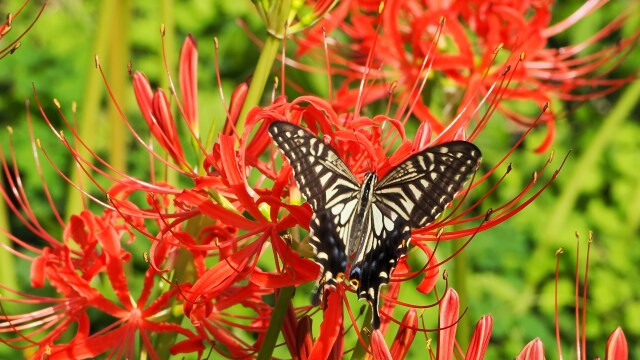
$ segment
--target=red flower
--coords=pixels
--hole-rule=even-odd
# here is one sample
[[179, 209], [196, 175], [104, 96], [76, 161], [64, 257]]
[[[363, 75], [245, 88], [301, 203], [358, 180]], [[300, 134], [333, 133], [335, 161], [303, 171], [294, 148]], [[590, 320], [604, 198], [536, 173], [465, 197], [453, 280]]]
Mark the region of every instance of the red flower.
[[[133, 357], [135, 346], [138, 336], [142, 339], [142, 345], [151, 358], [158, 358], [149, 336], [154, 333], [175, 332], [189, 338], [195, 337], [192, 332], [178, 325], [161, 321], [157, 318], [169, 308], [170, 300], [176, 296], [178, 289], [173, 289], [150, 301], [150, 296], [155, 284], [153, 278], [159, 273], [154, 269], [149, 269], [145, 275], [145, 285], [136, 302], [130, 292], [124, 265], [131, 260], [131, 254], [122, 248], [121, 242], [133, 240], [133, 234], [118, 212], [107, 208], [100, 216], [87, 211], [73, 217], [66, 223], [59, 223], [63, 228], [62, 240], [58, 240], [40, 225], [34, 215], [21, 183], [19, 174], [14, 167], [15, 182], [10, 178], [10, 188], [16, 196], [15, 201], [2, 187], [0, 192], [12, 211], [16, 214], [27, 228], [44, 242], [44, 246], [38, 248], [5, 232], [16, 246], [15, 254], [31, 262], [31, 283], [34, 288], [42, 288], [48, 283], [62, 298], [50, 298], [20, 293], [2, 286], [7, 290], [20, 295], [25, 299], [3, 298], [2, 302], [30, 303], [38, 307], [35, 311], [14, 315], [5, 314], [0, 319], [0, 329], [6, 333], [13, 333], [20, 336], [2, 341], [15, 348], [37, 347], [34, 358], [90, 358], [104, 354], [117, 357]], [[91, 309], [114, 319], [112, 323], [100, 330], [92, 329], [87, 312]], [[76, 333], [69, 342], [64, 334], [76, 324]], [[105, 297], [103, 288], [98, 288], [103, 281], [114, 295]], [[1, 158], [4, 172], [10, 173], [4, 154]], [[51, 204], [53, 211], [57, 215], [56, 207]], [[48, 189], [43, 181], [46, 194]]]
[[[377, 2], [351, 0], [342, 2], [339, 7], [300, 40], [300, 51], [305, 52], [323, 39], [321, 33], [338, 30], [346, 35], [347, 43], [337, 43], [330, 38], [332, 74], [346, 76], [336, 97], [336, 107], [358, 101], [368, 102], [386, 97], [389, 91], [388, 81], [395, 81], [394, 95], [402, 115], [409, 106], [413, 115], [428, 123], [436, 134], [444, 131], [451, 118], [457, 117], [468, 107], [477, 107], [501, 76], [505, 66], [495, 64], [499, 52], [508, 52], [506, 65], [512, 67], [508, 85], [501, 90], [500, 97], [520, 102], [525, 100], [535, 102], [539, 107], [555, 98], [581, 101], [598, 97], [616, 90], [636, 77], [609, 79], [610, 72], [626, 59], [640, 33], [636, 32], [616, 45], [585, 54], [599, 40], [616, 33], [631, 15], [623, 13], [607, 26], [580, 44], [557, 48], [549, 46], [550, 40], [605, 4], [604, 0], [589, 1], [567, 18], [550, 25], [552, 1], [454, 1], [450, 2], [386, 1], [382, 13], [378, 14]], [[419, 96], [428, 78], [443, 79], [447, 100], [437, 108], [446, 106], [452, 108], [438, 116], [433, 110], [433, 104]], [[533, 118], [503, 103], [497, 105], [498, 110], [517, 123], [530, 127]], [[548, 138], [537, 151], [545, 151], [553, 138], [554, 112], [548, 111], [542, 119], [549, 128]], [[363, 77], [372, 82], [362, 95], [360, 82]]]

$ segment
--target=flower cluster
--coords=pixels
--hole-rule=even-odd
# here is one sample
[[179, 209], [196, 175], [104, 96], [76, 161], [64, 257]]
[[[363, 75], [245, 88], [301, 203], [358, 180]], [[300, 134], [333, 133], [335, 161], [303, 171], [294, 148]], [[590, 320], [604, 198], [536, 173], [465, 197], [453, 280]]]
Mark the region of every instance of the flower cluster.
[[[612, 80], [611, 73], [629, 54], [640, 33], [636, 32], [618, 42], [617, 46], [598, 48], [597, 42], [619, 30], [632, 15], [625, 11], [597, 33], [580, 43], [562, 47], [552, 47], [553, 39], [603, 6], [607, 1], [588, 1], [565, 19], [551, 24], [553, 0], [535, 1], [393, 1], [386, 2], [349, 0], [340, 2], [336, 9], [323, 19], [322, 26], [311, 29], [300, 40], [299, 55], [317, 48], [325, 33], [334, 34], [337, 40], [330, 40], [333, 67], [330, 73], [345, 77], [337, 92], [335, 107], [352, 103], [359, 97], [366, 103], [388, 96], [388, 82], [393, 81], [398, 95], [394, 99], [402, 110], [409, 105], [414, 116], [429, 124], [437, 134], [444, 131], [449, 119], [457, 118], [469, 108], [477, 107], [504, 70], [504, 63], [513, 65], [509, 79], [499, 95], [506, 100], [496, 105], [498, 110], [509, 119], [527, 128], [536, 119], [523, 110], [522, 103], [533, 102], [539, 108], [555, 99], [578, 101], [593, 99], [616, 90], [634, 79], [634, 75]], [[429, 77], [443, 77], [443, 90], [451, 108], [433, 109], [433, 96], [420, 96], [424, 87], [415, 85]], [[547, 139], [538, 147], [537, 152], [547, 151], [553, 139], [556, 114], [550, 108], [540, 120], [548, 127]], [[360, 95], [360, 75], [366, 71], [372, 82], [364, 96]], [[378, 6], [385, 6], [380, 16]]]
[[[331, 41], [320, 34], [337, 29], [350, 36], [349, 46], [331, 56], [330, 76], [345, 76], [340, 88], [328, 99], [309, 93], [289, 100], [284, 92], [262, 107], [251, 103], [257, 81], [239, 85], [226, 109], [225, 127], [214, 136], [204, 136], [200, 127], [197, 78], [198, 52], [194, 37], [187, 36], [180, 51], [178, 88], [155, 90], [143, 72], [130, 73], [139, 110], [153, 140], [149, 141], [122, 115], [139, 146], [150, 154], [149, 177], [143, 179], [115, 169], [97, 153], [77, 149], [85, 146], [75, 127], [59, 111], [70, 138], [57, 129], [38, 101], [42, 116], [78, 164], [106, 196], [106, 202], [77, 186], [86, 197], [103, 206], [100, 211], [85, 210], [64, 221], [52, 200], [50, 205], [58, 220], [62, 235], [57, 237], [38, 222], [22, 185], [14, 154], [0, 154], [0, 162], [9, 182], [0, 192], [11, 210], [42, 243], [36, 246], [2, 229], [13, 245], [2, 248], [31, 263], [31, 287], [52, 287], [59, 296], [53, 299], [0, 286], [14, 296], [3, 296], [0, 329], [4, 343], [18, 349], [31, 349], [33, 358], [90, 358], [98, 356], [136, 358], [143, 354], [153, 359], [191, 352], [202, 358], [209, 350], [230, 358], [272, 358], [274, 350], [297, 359], [371, 355], [377, 359], [404, 359], [417, 333], [429, 333], [420, 310], [438, 306], [437, 358], [484, 358], [492, 328], [492, 316], [481, 317], [467, 351], [463, 353], [454, 340], [459, 315], [459, 298], [447, 282], [444, 292], [436, 286], [445, 260], [436, 258], [438, 244], [444, 241], [465, 239], [458, 252], [479, 233], [508, 220], [537, 198], [557, 175], [563, 163], [548, 175], [552, 155], [517, 195], [497, 208], [483, 208], [483, 201], [497, 191], [510, 170], [509, 157], [536, 124], [543, 122], [552, 128], [553, 117], [547, 109], [550, 98], [561, 93], [574, 100], [573, 91], [585, 86], [604, 86], [593, 97], [614, 90], [629, 79], [606, 80], [606, 74], [592, 72], [619, 49], [607, 49], [576, 61], [582, 45], [563, 50], [547, 48], [547, 40], [601, 4], [592, 0], [565, 21], [549, 26], [549, 2], [453, 2], [449, 6], [413, 1], [388, 1], [381, 12], [377, 1], [343, 1], [331, 10], [331, 1], [308, 2], [310, 18], [300, 17], [290, 31], [316, 25], [297, 34], [299, 56]], [[295, 184], [290, 163], [284, 161], [266, 130], [274, 120], [301, 124], [332, 148], [360, 181], [368, 171], [382, 176], [407, 158], [431, 146], [457, 140], [475, 141], [496, 109], [527, 126], [511, 150], [500, 159], [489, 159], [458, 194], [443, 216], [412, 233], [413, 251], [399, 259], [380, 304], [381, 328], [372, 331], [367, 316], [353, 310], [352, 289], [346, 281], [330, 289], [319, 309], [308, 304], [308, 293], [293, 297], [318, 280], [320, 269], [314, 260], [308, 232], [313, 213]], [[460, 93], [453, 116], [439, 118], [422, 95], [430, 72], [435, 71]], [[527, 120], [502, 105], [503, 100], [530, 99], [541, 105], [537, 117]], [[145, 264], [143, 280], [133, 291], [129, 277], [136, 255], [129, 245], [143, 243]], [[258, 9], [274, 36], [282, 28], [268, 19], [287, 19], [276, 6]], [[518, 359], [544, 359], [540, 342], [535, 340], [524, 348]], [[612, 333], [611, 354], [627, 351], [621, 329]], [[370, 114], [366, 106], [389, 96], [389, 107], [384, 114]], [[401, 298], [400, 287], [422, 294], [423, 302], [414, 305]], [[586, 42], [593, 42], [618, 28], [626, 20], [624, 16]], [[5, 303], [35, 305], [36, 310], [11, 313]], [[504, 65], [497, 65], [495, 49], [500, 47], [510, 50]], [[156, 164], [172, 176], [157, 179]], [[180, 132], [183, 126], [190, 136], [186, 142]], [[618, 45], [623, 49], [634, 39], [627, 39]], [[93, 323], [94, 314], [108, 323]], [[107, 189], [102, 187], [105, 178], [112, 184]], [[393, 98], [394, 86], [402, 95]], [[384, 338], [394, 338], [389, 347]]]

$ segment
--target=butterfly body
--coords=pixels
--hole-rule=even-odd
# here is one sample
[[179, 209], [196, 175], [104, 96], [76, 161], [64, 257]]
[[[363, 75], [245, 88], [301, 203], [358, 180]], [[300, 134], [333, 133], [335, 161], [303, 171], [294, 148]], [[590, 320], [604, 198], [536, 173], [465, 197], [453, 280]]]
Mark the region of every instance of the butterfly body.
[[340, 280], [348, 280], [360, 298], [370, 302], [373, 310], [372, 326], [377, 329], [380, 324], [378, 308], [380, 286], [388, 282], [399, 258], [406, 253], [412, 229], [424, 227], [435, 220], [460, 189], [467, 178], [478, 166], [480, 159], [480, 150], [469, 142], [458, 141], [444, 144], [418, 152], [404, 161], [379, 180], [374, 172], [367, 173], [361, 184], [333, 149], [309, 132], [294, 124], [278, 121], [268, 126], [270, 134], [293, 168], [296, 182], [314, 212], [310, 225], [311, 244], [316, 250], [315, 261], [323, 268], [313, 300], [314, 305], [320, 304], [326, 286], [336, 285]]

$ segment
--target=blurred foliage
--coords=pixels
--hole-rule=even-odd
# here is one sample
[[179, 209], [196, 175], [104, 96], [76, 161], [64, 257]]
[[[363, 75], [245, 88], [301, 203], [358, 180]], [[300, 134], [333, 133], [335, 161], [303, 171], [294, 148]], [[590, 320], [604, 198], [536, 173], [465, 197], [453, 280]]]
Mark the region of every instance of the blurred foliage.
[[[624, 328], [632, 358], [640, 355], [640, 287], [636, 286], [640, 273], [640, 127], [638, 105], [626, 122], [607, 127], [607, 115], [621, 95], [617, 93], [609, 97], [578, 104], [553, 104], [554, 108], [563, 109], [567, 116], [558, 121], [552, 169], [557, 168], [565, 156], [572, 150], [559, 177], [542, 196], [514, 218], [493, 230], [478, 235], [465, 250], [469, 262], [467, 312], [465, 319], [473, 324], [484, 314], [491, 313], [494, 318], [494, 330], [487, 358], [513, 358], [529, 340], [539, 336], [546, 345], [547, 355], [555, 353], [553, 301], [556, 249], [564, 247], [560, 260], [560, 322], [566, 356], [574, 355], [574, 280], [576, 265], [584, 276], [587, 231], [595, 232], [589, 267], [587, 337], [587, 357], [603, 356], [607, 337], [618, 324]], [[95, 41], [97, 34], [99, 2], [58, 0], [49, 2], [45, 13], [26, 37], [16, 53], [0, 61], [0, 125], [13, 127], [16, 159], [35, 210], [45, 227], [54, 223], [42, 192], [41, 180], [35, 171], [26, 122], [27, 111], [34, 117], [35, 133], [58, 167], [67, 172], [72, 164], [66, 151], [42, 121], [34, 102], [34, 87], [46, 112], [55, 124], [61, 124], [51, 99], [58, 98], [66, 116], [72, 119], [71, 105], [75, 100], [82, 109], [87, 77], [100, 77], [94, 66]], [[219, 127], [224, 118], [216, 81], [213, 38], [218, 38], [222, 88], [228, 99], [235, 86], [251, 75], [260, 48], [238, 22], [245, 23], [250, 32], [260, 38], [265, 36], [250, 1], [213, 1], [186, 0], [173, 3], [165, 0], [166, 12], [155, 2], [134, 1], [128, 40], [133, 68], [143, 70], [154, 84], [166, 85], [160, 30], [169, 11], [174, 22], [167, 49], [177, 49], [186, 34], [192, 33], [199, 42], [200, 118], [209, 119]], [[486, 207], [510, 200], [531, 178], [532, 172], [543, 164], [547, 155], [537, 155], [532, 151], [542, 140], [544, 133], [534, 131], [511, 159], [514, 169]], [[517, 137], [500, 119], [494, 119], [478, 141], [488, 168], [510, 148]], [[602, 27], [628, 6], [629, 2], [619, 1], [607, 6], [555, 40], [566, 44], [579, 42]], [[43, 165], [44, 177], [60, 210], [70, 189], [51, 166]], [[321, 91], [326, 84], [324, 75], [303, 73], [292, 69], [289, 73], [295, 84]], [[132, 123], [143, 130], [144, 125], [130, 90], [114, 96], [126, 105], [124, 110]], [[553, 16], [563, 19], [583, 2], [575, 0], [559, 3]], [[147, 155], [136, 146], [128, 161], [133, 171], [145, 172], [135, 164], [147, 162]], [[16, 21], [14, 27], [25, 27], [38, 9], [39, 3], [33, 2]], [[628, 61], [613, 74], [621, 77], [637, 70], [637, 61]], [[18, 8], [22, 1], [0, 1], [0, 14]], [[175, 77], [178, 50], [167, 53], [169, 66]], [[108, 57], [100, 54], [103, 67], [113, 73], [126, 73], [127, 69], [109, 69]], [[96, 137], [97, 152], [107, 151], [107, 137]], [[576, 230], [581, 234], [581, 261], [576, 264]], [[18, 236], [27, 237], [16, 221], [11, 224]], [[0, 145], [6, 154], [8, 150], [7, 136], [1, 135]], [[110, 124], [103, 122], [94, 131], [99, 135]], [[21, 269], [23, 284], [28, 284], [28, 269]], [[106, 112], [108, 100], [104, 90], [101, 108]], [[628, 24], [627, 35], [637, 30], [637, 24]], [[629, 59], [640, 59], [637, 47]], [[117, 27], [119, 15], [114, 14], [113, 24]], [[307, 296], [297, 296], [295, 301], [306, 301]], [[29, 110], [25, 110], [25, 99], [29, 100]], [[460, 339], [464, 349], [468, 340]], [[590, 149], [598, 143], [597, 153]], [[145, 243], [138, 242], [142, 253]], [[95, 117], [105, 119], [104, 112]]]

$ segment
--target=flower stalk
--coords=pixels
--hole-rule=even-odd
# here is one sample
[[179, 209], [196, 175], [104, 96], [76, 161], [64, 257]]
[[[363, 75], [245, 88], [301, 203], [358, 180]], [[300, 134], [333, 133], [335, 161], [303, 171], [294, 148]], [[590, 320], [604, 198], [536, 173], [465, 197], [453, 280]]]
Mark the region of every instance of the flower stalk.
[[291, 286], [280, 289], [276, 294], [276, 303], [269, 322], [269, 326], [265, 335], [261, 349], [257, 356], [256, 360], [266, 360], [271, 359], [277, 340], [282, 328], [282, 326], [295, 291], [295, 287]]
[[292, 0], [276, 0], [271, 3], [268, 1], [254, 1], [255, 6], [263, 10], [259, 13], [264, 14], [264, 18], [267, 29], [267, 36], [262, 49], [245, 98], [236, 126], [238, 136], [242, 136], [245, 126], [246, 117], [250, 110], [260, 103], [267, 82], [271, 75], [272, 67], [281, 45], [286, 37], [287, 24], [291, 8]]

